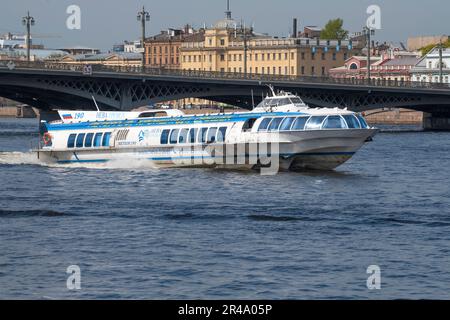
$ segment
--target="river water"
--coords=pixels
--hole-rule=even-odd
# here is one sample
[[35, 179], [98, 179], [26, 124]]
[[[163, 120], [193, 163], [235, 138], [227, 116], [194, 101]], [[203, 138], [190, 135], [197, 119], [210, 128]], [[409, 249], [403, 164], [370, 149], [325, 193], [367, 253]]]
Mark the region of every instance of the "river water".
[[[147, 168], [125, 163], [111, 167], [43, 166], [28, 151], [37, 129], [37, 120], [0, 119], [0, 298], [63, 299], [196, 299], [200, 298], [219, 299], [414, 299], [431, 298], [450, 299], [450, 133], [398, 132], [381, 133], [349, 162], [333, 172], [284, 173], [274, 176], [261, 176], [257, 173], [193, 169], [163, 169]], [[81, 272], [81, 290], [67, 290], [67, 267], [78, 265]], [[381, 271], [381, 290], [369, 290], [366, 283], [369, 265], [378, 265]]]

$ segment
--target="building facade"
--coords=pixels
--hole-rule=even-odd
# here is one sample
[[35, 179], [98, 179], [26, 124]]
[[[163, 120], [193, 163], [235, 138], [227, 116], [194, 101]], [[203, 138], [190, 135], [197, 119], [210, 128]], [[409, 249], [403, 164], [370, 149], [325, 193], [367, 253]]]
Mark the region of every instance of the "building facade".
[[141, 67], [142, 55], [137, 53], [123, 53], [107, 53], [103, 54], [81, 55], [67, 55], [59, 59], [55, 59], [53, 62], [66, 64], [71, 65], [102, 65], [112, 67]]
[[330, 69], [340, 66], [351, 56], [359, 50], [352, 41], [335, 41], [301, 38], [278, 38], [255, 34], [252, 30], [238, 25], [234, 20], [226, 19], [217, 23], [213, 28], [205, 30], [204, 41], [184, 41], [181, 46], [181, 68], [185, 70], [212, 71], [219, 72], [293, 76], [328, 76]]
[[[407, 82], [412, 80], [411, 75], [411, 69], [416, 65], [419, 60], [418, 56], [414, 53], [395, 51], [390, 51], [382, 53], [381, 55], [371, 57], [371, 63], [370, 67], [371, 75], [371, 79], [376, 80], [383, 80], [403, 82]], [[360, 80], [367, 79], [368, 75], [367, 60], [367, 56], [354, 56], [345, 61], [343, 66], [336, 68], [330, 70], [330, 76], [334, 78], [359, 79]]]
[[198, 31], [193, 30], [190, 26], [186, 26], [183, 30], [179, 29], [171, 29], [164, 31], [157, 35], [146, 39], [145, 44], [145, 65], [148, 67], [175, 69], [181, 69], [181, 62], [180, 49], [183, 42], [188, 41], [202, 41], [204, 38], [202, 30]]
[[[441, 81], [440, 76], [440, 56], [438, 48], [435, 48], [426, 55], [420, 59], [417, 63], [411, 70], [411, 76], [413, 81], [421, 82], [425, 82], [438, 83]], [[450, 83], [450, 48], [443, 48], [442, 51], [442, 83]]]
[[428, 36], [412, 37], [408, 39], [408, 50], [410, 51], [414, 51], [419, 50], [429, 45], [432, 45], [437, 44], [441, 42], [444, 43], [450, 40], [450, 36], [446, 35], [440, 35], [436, 36]]

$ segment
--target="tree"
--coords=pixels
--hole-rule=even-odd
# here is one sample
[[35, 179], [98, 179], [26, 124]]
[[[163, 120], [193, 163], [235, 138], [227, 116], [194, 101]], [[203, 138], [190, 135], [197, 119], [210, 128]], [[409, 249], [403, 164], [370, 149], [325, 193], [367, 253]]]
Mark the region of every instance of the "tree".
[[328, 40], [342, 40], [347, 38], [349, 33], [347, 30], [343, 29], [343, 25], [344, 23], [343, 19], [339, 18], [335, 19], [332, 19], [328, 21], [328, 22], [322, 30], [321, 35], [321, 39]]
[[[422, 56], [424, 56], [426, 55], [433, 49], [437, 46], [438, 46], [438, 42], [437, 44], [431, 44], [420, 49]], [[446, 48], [450, 48], [450, 40], [446, 41], [448, 42], [443, 43], [443, 47]]]

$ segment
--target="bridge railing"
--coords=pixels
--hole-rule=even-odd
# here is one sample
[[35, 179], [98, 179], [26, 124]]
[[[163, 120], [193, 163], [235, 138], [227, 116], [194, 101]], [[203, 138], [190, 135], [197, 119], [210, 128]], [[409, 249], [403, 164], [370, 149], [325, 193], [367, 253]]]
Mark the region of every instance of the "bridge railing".
[[234, 80], [245, 80], [258, 81], [262, 83], [290, 82], [297, 83], [338, 84], [361, 86], [382, 87], [414, 88], [433, 89], [450, 89], [450, 84], [444, 83], [437, 83], [389, 80], [385, 79], [364, 79], [338, 78], [322, 76], [297, 76], [264, 74], [224, 72], [189, 70], [147, 67], [135, 66], [114, 66], [95, 64], [91, 65], [81, 64], [76, 65], [72, 64], [41, 61], [37, 62], [0, 62], [0, 68], [19, 69], [60, 70], [81, 73], [85, 75], [91, 75], [97, 72], [116, 73], [144, 75], [150, 75], [197, 78], [201, 79]]

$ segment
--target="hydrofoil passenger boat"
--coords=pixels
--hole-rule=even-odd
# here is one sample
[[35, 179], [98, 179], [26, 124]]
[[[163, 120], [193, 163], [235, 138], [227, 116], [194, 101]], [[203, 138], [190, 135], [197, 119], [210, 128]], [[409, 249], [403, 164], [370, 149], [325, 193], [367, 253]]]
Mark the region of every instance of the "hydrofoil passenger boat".
[[55, 111], [53, 118], [41, 119], [40, 130], [42, 145], [36, 152], [41, 160], [59, 163], [100, 163], [118, 160], [137, 160], [150, 161], [155, 165], [165, 167], [214, 167], [260, 169], [270, 167], [276, 171], [283, 170], [297, 171], [307, 169], [331, 170], [346, 162], [368, 141], [377, 133], [377, 129], [369, 127], [364, 118], [360, 115], [344, 109], [310, 108], [299, 97], [289, 93], [281, 92], [265, 98], [254, 110], [247, 112], [225, 113], [197, 115], [185, 115], [181, 110], [150, 110], [138, 112], [82, 111]]

